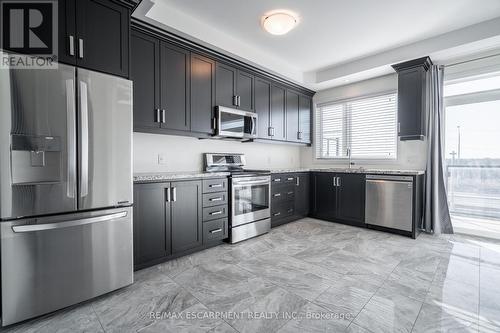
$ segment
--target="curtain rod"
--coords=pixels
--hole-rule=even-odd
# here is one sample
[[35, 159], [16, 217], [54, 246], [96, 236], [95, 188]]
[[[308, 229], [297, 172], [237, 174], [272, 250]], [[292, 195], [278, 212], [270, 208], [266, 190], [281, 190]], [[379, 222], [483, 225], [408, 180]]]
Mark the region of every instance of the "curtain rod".
[[490, 55], [477, 58], [472, 59], [459, 62], [446, 65], [442, 65], [446, 68], [447, 67], [452, 67], [454, 66], [463, 64], [480, 60], [491, 58], [495, 57], [500, 56], [500, 53], [498, 53], [496, 54]]

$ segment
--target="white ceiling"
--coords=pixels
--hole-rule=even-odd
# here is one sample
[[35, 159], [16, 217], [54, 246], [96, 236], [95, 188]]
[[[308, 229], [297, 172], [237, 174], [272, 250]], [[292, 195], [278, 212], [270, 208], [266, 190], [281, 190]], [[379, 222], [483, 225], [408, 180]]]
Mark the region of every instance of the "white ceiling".
[[[349, 0], [154, 0], [154, 4], [146, 16], [159, 24], [178, 31], [288, 77], [293, 80], [315, 89], [336, 85], [340, 82], [346, 82], [343, 76], [356, 79], [356, 70], [336, 76], [328, 76], [332, 69], [373, 56], [378, 55], [495, 18], [500, 16], [500, 0]], [[283, 36], [274, 36], [264, 32], [260, 25], [260, 17], [268, 11], [279, 8], [288, 9], [297, 13], [300, 18], [300, 24], [288, 34]], [[358, 72], [366, 72], [367, 68], [360, 68]], [[500, 23], [497, 31], [500, 36]]]

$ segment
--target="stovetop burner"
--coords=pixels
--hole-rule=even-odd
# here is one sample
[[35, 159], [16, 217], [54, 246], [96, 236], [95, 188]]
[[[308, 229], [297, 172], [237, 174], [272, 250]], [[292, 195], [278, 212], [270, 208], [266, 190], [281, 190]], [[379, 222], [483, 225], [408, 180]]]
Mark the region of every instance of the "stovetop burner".
[[205, 162], [205, 172], [230, 172], [232, 177], [242, 177], [262, 175], [269, 175], [271, 170], [261, 170], [243, 169], [246, 164], [246, 159], [244, 154], [230, 153], [206, 153], [204, 158]]

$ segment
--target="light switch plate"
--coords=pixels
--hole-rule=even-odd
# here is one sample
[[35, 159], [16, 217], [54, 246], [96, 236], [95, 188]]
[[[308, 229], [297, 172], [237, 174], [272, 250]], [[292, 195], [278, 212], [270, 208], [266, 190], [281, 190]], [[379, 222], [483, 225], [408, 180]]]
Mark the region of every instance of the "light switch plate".
[[167, 164], [167, 160], [165, 155], [163, 154], [158, 154], [158, 164], [161, 165], [165, 165]]

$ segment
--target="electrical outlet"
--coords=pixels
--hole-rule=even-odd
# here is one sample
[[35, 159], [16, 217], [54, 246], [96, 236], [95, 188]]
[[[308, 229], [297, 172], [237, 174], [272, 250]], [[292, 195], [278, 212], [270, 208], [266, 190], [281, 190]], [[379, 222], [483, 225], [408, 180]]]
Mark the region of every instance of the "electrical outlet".
[[158, 164], [161, 165], [166, 165], [167, 163], [166, 156], [163, 154], [158, 154]]

